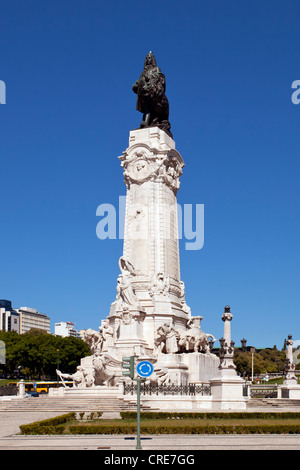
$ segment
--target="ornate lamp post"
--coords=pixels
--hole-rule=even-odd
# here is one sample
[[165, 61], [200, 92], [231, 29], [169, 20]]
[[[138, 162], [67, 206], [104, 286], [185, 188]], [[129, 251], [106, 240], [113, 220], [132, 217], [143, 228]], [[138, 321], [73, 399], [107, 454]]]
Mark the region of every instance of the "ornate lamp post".
[[[59, 349], [57, 349], [57, 370], [59, 370]], [[57, 390], [59, 387], [59, 377], [57, 374]]]
[[220, 351], [220, 364], [219, 369], [223, 370], [228, 369], [235, 370], [236, 368], [233, 361], [234, 353], [234, 343], [231, 339], [231, 321], [233, 316], [228, 305], [226, 305], [223, 312], [222, 319], [224, 323], [224, 337], [219, 340], [221, 346]]
[[243, 338], [241, 341], [242, 348], [242, 352], [246, 352], [245, 351], [247, 340]]
[[224, 323], [224, 336], [219, 340], [220, 344], [220, 357], [219, 374], [210, 380], [212, 395], [215, 408], [226, 409], [246, 409], [246, 402], [248, 399], [244, 392], [244, 380], [237, 375], [236, 368], [234, 361], [234, 341], [231, 340], [231, 321], [233, 316], [230, 310], [230, 306], [226, 305], [222, 316], [222, 320]]

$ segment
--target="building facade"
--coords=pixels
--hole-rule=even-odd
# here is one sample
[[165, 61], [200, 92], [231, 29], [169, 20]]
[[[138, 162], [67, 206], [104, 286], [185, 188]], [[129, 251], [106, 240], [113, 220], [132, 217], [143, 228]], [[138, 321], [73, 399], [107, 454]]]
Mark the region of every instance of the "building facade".
[[79, 331], [74, 328], [75, 324], [71, 322], [58, 322], [60, 323], [55, 323], [55, 335], [65, 337], [71, 336], [74, 337], [80, 337]]
[[0, 330], [9, 331], [15, 331], [19, 334], [22, 334], [28, 331], [32, 328], [35, 328], [44, 330], [48, 333], [50, 333], [50, 317], [44, 314], [42, 314], [35, 309], [27, 307], [22, 307], [18, 309], [13, 309], [11, 300], [0, 300]]
[[0, 330], [9, 331], [16, 331], [18, 334], [20, 331], [20, 319], [19, 315], [12, 307], [12, 302], [8, 300], [0, 300]]
[[46, 315], [39, 312], [35, 309], [27, 307], [22, 307], [16, 310], [20, 317], [20, 335], [28, 331], [32, 328], [35, 328], [44, 330], [50, 334], [50, 318]]

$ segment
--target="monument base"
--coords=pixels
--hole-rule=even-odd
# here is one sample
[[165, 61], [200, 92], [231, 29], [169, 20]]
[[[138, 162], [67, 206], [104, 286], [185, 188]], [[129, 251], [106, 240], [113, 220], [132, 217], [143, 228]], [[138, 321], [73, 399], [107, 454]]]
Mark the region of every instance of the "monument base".
[[218, 369], [220, 362], [219, 358], [215, 354], [205, 353], [207, 354], [197, 353], [190, 353], [186, 354], [182, 354], [183, 362], [188, 366], [189, 372], [189, 383], [202, 382], [207, 382], [218, 374]]
[[281, 386], [278, 386], [278, 393], [277, 398], [279, 399], [283, 399], [287, 398], [290, 399], [300, 399], [300, 385], [297, 384], [297, 378], [294, 380], [285, 380]]
[[243, 387], [244, 383], [243, 379], [236, 375], [236, 371], [232, 369], [227, 369], [223, 370], [220, 370], [219, 375], [211, 379], [209, 382], [211, 386], [211, 390], [213, 406], [213, 409], [228, 410], [245, 410], [247, 406], [248, 398], [243, 396]]

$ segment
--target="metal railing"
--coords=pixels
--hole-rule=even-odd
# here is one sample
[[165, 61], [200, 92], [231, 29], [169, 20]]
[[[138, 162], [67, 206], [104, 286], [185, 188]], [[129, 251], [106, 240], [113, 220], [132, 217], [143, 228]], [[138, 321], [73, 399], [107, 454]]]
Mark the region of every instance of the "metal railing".
[[243, 390], [243, 394], [244, 396], [248, 396], [251, 398], [277, 398], [278, 394], [277, 384], [268, 385], [244, 385]]
[[[149, 384], [141, 383], [141, 395], [169, 395], [194, 396], [198, 395], [203, 396], [211, 396], [211, 388], [209, 384], [195, 384], [191, 383], [186, 385], [180, 384], [181, 385], [171, 384]], [[137, 393], [137, 383], [129, 383], [131, 384], [124, 383], [124, 396], [129, 394], [133, 395]]]

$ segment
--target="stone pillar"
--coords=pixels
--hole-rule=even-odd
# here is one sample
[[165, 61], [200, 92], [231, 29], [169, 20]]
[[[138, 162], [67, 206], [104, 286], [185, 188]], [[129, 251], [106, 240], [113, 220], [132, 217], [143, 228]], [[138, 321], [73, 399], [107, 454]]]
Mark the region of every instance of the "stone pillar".
[[237, 376], [236, 369], [233, 361], [234, 355], [234, 343], [231, 339], [231, 322], [233, 317], [229, 306], [225, 306], [224, 312], [221, 319], [224, 321], [224, 337], [220, 339], [220, 343], [221, 347], [220, 352], [220, 357], [219, 374], [210, 380], [212, 395], [212, 405], [213, 409], [230, 409], [237, 410], [246, 409], [246, 405], [247, 397], [243, 397], [243, 386], [244, 382], [241, 377]]
[[294, 341], [292, 339], [292, 335], [288, 335], [288, 338], [286, 342], [287, 349], [286, 350], [286, 355], [285, 376], [285, 380], [283, 381], [283, 385], [295, 385], [297, 384], [298, 380], [295, 374], [295, 366], [293, 358], [293, 345]]
[[295, 369], [296, 367], [294, 363], [293, 356], [293, 345], [294, 341], [292, 339], [292, 335], [288, 335], [288, 338], [286, 342], [287, 347], [286, 352], [285, 378], [282, 385], [278, 387], [278, 398], [299, 399], [300, 397], [300, 385], [298, 385], [298, 380], [295, 374]]
[[177, 203], [176, 194], [179, 187], [179, 180], [184, 164], [182, 158], [175, 148], [175, 141], [157, 126], [152, 128], [138, 129], [130, 132], [129, 147], [120, 158], [124, 173], [124, 178], [127, 189], [124, 240], [123, 256], [131, 262], [138, 274], [152, 277], [161, 273], [179, 283], [180, 277], [177, 212]]
[[25, 397], [25, 384], [23, 379], [21, 379], [18, 384], [18, 396], [21, 397]]

